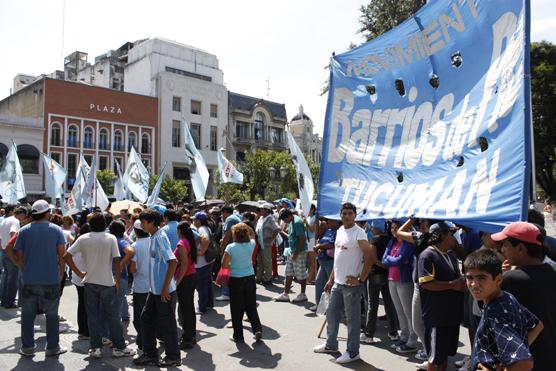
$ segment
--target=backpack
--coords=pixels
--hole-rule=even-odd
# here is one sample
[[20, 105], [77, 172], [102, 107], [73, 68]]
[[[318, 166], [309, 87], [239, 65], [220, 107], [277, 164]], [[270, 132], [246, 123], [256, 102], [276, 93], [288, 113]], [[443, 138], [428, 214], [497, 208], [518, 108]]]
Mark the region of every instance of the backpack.
[[212, 231], [210, 231], [210, 241], [207, 250], [204, 255], [205, 259], [207, 263], [211, 262], [220, 256], [220, 246], [219, 242], [214, 239], [213, 236]]

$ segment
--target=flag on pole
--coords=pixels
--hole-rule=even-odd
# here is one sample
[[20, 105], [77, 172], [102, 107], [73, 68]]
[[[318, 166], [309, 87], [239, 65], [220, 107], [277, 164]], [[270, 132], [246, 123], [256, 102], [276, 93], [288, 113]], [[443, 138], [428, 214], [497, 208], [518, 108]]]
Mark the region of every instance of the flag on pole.
[[219, 169], [220, 177], [220, 183], [230, 183], [243, 184], [243, 174], [237, 170], [233, 164], [224, 156], [221, 148], [217, 153], [217, 157]]
[[56, 198], [63, 197], [64, 192], [63, 185], [66, 179], [67, 175], [67, 171], [58, 163], [49, 156], [49, 155], [42, 153], [43, 162], [45, 174], [45, 183], [46, 195], [50, 196], [52, 205], [56, 203]]
[[83, 192], [83, 196], [85, 203], [85, 207], [94, 207], [96, 203], [96, 182], [97, 184], [96, 177], [96, 156], [93, 156], [92, 163], [86, 175], [86, 179], [85, 186]]
[[2, 197], [2, 201], [8, 203], [15, 203], [20, 199], [26, 196], [23, 174], [17, 153], [17, 145], [12, 141], [12, 145], [7, 155], [0, 173], [0, 194]]
[[123, 177], [122, 175], [120, 166], [118, 161], [115, 162], [116, 166], [116, 172], [117, 178], [114, 185], [114, 196], [116, 199], [116, 201], [120, 201], [125, 199], [126, 197], [126, 190], [124, 186]]
[[205, 199], [205, 194], [207, 189], [209, 177], [209, 173], [204, 160], [201, 154], [196, 147], [186, 122], [184, 120], [184, 136], [186, 160], [189, 166], [190, 174], [193, 190], [195, 195], [196, 201], [201, 201]]
[[151, 194], [148, 199], [146, 203], [148, 207], [150, 207], [156, 204], [158, 199], [162, 183], [165, 176], [166, 167], [167, 163], [165, 163], [160, 173], [156, 183]]
[[85, 160], [82, 153], [80, 156], [80, 160], [76, 171], [75, 180], [71, 191], [66, 202], [66, 208], [64, 212], [63, 210], [63, 215], [71, 215], [79, 212], [83, 209], [85, 200], [83, 198], [85, 186], [86, 179], [89, 172], [89, 166]]
[[128, 190], [142, 203], [146, 202], [148, 195], [149, 175], [147, 170], [142, 162], [141, 158], [132, 146], [129, 156], [126, 169], [123, 178], [123, 185]]
[[94, 201], [94, 205], [92, 205], [98, 207], [103, 211], [105, 211], [108, 207], [110, 203], [99, 181], [96, 179], [95, 190]]
[[296, 169], [299, 193], [303, 213], [306, 217], [309, 212], [314, 192], [314, 185], [311, 172], [301, 150], [300, 150], [291, 133], [288, 130], [287, 135], [287, 140], [289, 149]]

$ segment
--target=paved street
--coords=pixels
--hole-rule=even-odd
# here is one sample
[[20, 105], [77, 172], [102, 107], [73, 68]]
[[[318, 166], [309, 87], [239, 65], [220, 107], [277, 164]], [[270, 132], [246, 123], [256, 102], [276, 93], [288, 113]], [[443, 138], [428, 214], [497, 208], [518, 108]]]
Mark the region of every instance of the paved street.
[[[340, 370], [346, 368], [356, 370], [414, 370], [415, 358], [395, 354], [390, 348], [388, 339], [379, 346], [361, 345], [361, 360], [346, 366], [335, 365], [332, 356], [324, 354], [314, 354], [311, 348], [324, 340], [316, 338], [324, 317], [317, 316], [308, 311], [309, 304], [276, 303], [271, 300], [281, 290], [282, 284], [266, 288], [257, 284], [259, 312], [263, 326], [264, 341], [255, 343], [249, 332], [245, 334], [246, 344], [238, 345], [228, 340], [232, 330], [228, 306], [218, 302], [215, 310], [197, 318], [198, 344], [194, 349], [182, 353], [182, 370], [235, 370], [248, 368], [257, 369], [302, 370], [308, 369], [323, 370]], [[52, 358], [45, 358], [44, 350], [46, 338], [44, 331], [44, 318], [39, 318], [37, 324], [41, 324], [41, 331], [36, 333], [37, 345], [40, 350], [32, 359], [20, 357], [17, 353], [20, 345], [19, 310], [10, 310], [0, 309], [0, 370], [105, 370], [134, 369], [130, 358], [111, 358], [109, 348], [105, 347], [103, 359], [90, 359], [87, 354], [88, 341], [78, 341], [76, 330], [72, 324], [76, 324], [77, 293], [74, 287], [66, 286], [61, 302], [60, 313], [68, 319], [69, 330], [61, 335], [61, 343], [69, 349], [68, 353]], [[462, 329], [460, 336], [461, 346], [456, 359], [470, 352], [466, 329]], [[341, 325], [340, 334], [340, 350], [345, 351], [346, 327]], [[386, 339], [386, 321], [379, 321], [378, 337]], [[127, 329], [127, 338], [133, 347], [135, 332], [133, 326], [129, 325]], [[314, 299], [314, 286], [309, 286], [307, 292], [310, 299]], [[294, 293], [298, 292], [300, 286], [294, 286]], [[248, 322], [245, 323], [246, 332], [250, 330]], [[449, 369], [454, 370], [452, 358]]]

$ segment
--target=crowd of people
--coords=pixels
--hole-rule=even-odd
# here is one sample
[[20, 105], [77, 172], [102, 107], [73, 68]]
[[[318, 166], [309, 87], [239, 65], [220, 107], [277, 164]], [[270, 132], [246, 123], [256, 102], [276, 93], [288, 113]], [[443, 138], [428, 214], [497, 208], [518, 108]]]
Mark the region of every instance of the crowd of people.
[[[326, 304], [327, 341], [312, 350], [316, 353], [339, 354], [338, 331], [341, 323], [347, 324], [347, 349], [334, 360], [341, 365], [360, 359], [360, 347], [388, 342], [396, 353], [415, 355], [417, 369], [447, 370], [448, 357], [457, 354], [460, 326], [467, 328], [472, 348], [471, 355], [455, 363], [460, 370], [552, 370], [556, 363], [556, 295], [555, 238], [546, 235], [543, 215], [532, 208], [528, 222], [516, 222], [493, 234], [440, 220], [419, 219], [358, 221], [356, 207], [348, 202], [339, 207], [339, 221], [318, 216], [314, 204], [306, 215], [297, 212], [289, 200], [283, 199], [275, 204], [262, 202], [256, 212], [238, 212], [232, 205], [212, 206], [182, 204], [123, 210], [117, 215], [97, 209], [66, 217], [42, 199], [30, 207], [6, 205], [0, 221], [1, 268], [0, 305], [7, 309], [21, 307], [21, 356], [32, 357], [36, 351], [34, 335], [35, 316], [45, 314], [47, 335], [46, 356], [55, 356], [68, 352], [59, 342], [59, 304], [67, 280], [77, 288], [77, 323], [79, 340], [89, 340], [89, 357], [101, 358], [103, 346], [111, 346], [113, 357], [132, 357], [134, 365], [168, 367], [181, 365], [181, 354], [197, 344], [196, 316], [208, 313], [216, 301], [229, 301], [233, 331], [229, 339], [237, 343], [244, 342], [243, 319], [247, 315], [256, 341], [264, 339], [256, 292], [257, 284], [272, 285], [278, 277], [278, 263], [286, 264], [283, 292], [273, 299], [277, 302], [307, 302], [306, 285], [315, 285], [314, 311]], [[384, 340], [377, 337], [379, 296], [383, 301], [388, 330]], [[123, 323], [131, 321], [137, 332], [135, 348], [124, 339]], [[290, 290], [295, 283], [301, 287], [298, 295], [290, 299]], [[159, 340], [164, 346], [164, 357], [160, 359], [157, 347]], [[129, 295], [132, 303], [130, 316]]]

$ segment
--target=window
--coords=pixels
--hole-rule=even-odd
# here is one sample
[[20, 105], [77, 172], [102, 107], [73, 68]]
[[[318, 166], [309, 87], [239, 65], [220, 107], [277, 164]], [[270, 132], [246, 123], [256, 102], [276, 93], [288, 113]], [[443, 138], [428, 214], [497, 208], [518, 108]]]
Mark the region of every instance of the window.
[[61, 164], [60, 158], [61, 160], [61, 154], [57, 152], [54, 152], [50, 154], [51, 158], [59, 164]]
[[122, 131], [118, 130], [115, 132], [114, 141], [114, 150], [117, 151], [123, 151], [123, 135]]
[[108, 150], [109, 148], [108, 130], [104, 128], [100, 130], [99, 137], [99, 149], [104, 150]]
[[255, 129], [254, 131], [255, 139], [259, 141], [264, 141], [264, 132], [265, 116], [260, 112], [259, 111], [256, 115], [255, 122]]
[[70, 147], [78, 147], [79, 140], [78, 139], [78, 129], [76, 125], [70, 125], [68, 129], [68, 141], [67, 146]]
[[200, 150], [201, 148], [201, 125], [192, 123], [190, 128], [192, 137], [195, 144], [196, 148]]
[[273, 127], [271, 128], [270, 129], [270, 141], [274, 144], [278, 144], [283, 142], [283, 129], [279, 128], [275, 128]]
[[75, 182], [75, 176], [77, 168], [77, 155], [75, 154], [68, 154], [67, 169], [68, 174], [67, 177], [67, 185], [69, 190], [71, 190]]
[[174, 95], [172, 102], [172, 110], [177, 112], [181, 112], [181, 98], [179, 97], [175, 97]]
[[201, 101], [191, 100], [191, 114], [200, 115], [201, 115]]
[[177, 148], [181, 147], [181, 122], [177, 120], [172, 121], [172, 147], [177, 147]]
[[218, 128], [215, 126], [211, 126], [210, 131], [210, 150], [213, 151], [217, 151], [217, 146], [218, 146], [217, 142], [217, 138]]
[[108, 157], [104, 156], [100, 156], [99, 159], [99, 164], [98, 169], [100, 170], [104, 170], [108, 169]]
[[149, 134], [145, 133], [143, 135], [142, 133], [141, 149], [141, 153], [143, 153], [145, 154], [150, 152], [149, 148], [149, 144], [150, 140]]
[[91, 155], [85, 155], [83, 156], [85, 161], [86, 161], [89, 166], [92, 166], [93, 156]]
[[86, 127], [84, 131], [84, 144], [83, 142], [84, 148], [93, 148], [93, 129], [90, 127]]
[[142, 159], [142, 162], [144, 166], [145, 166], [149, 173], [151, 173], [150, 163], [149, 159]]
[[[123, 158], [119, 157], [115, 157], [114, 160], [119, 165], [121, 172], [122, 170], [122, 175], [125, 170], [123, 166]], [[117, 176], [117, 168], [115, 164], [114, 167], [114, 172]]]
[[188, 181], [190, 180], [190, 176], [189, 169], [185, 168], [178, 167], [174, 167], [173, 170], [173, 178], [179, 180], [183, 180]]
[[50, 144], [56, 146], [60, 146], [61, 140], [61, 128], [60, 124], [56, 123], [53, 123], [51, 129], [51, 140]]
[[136, 133], [134, 132], [129, 132], [128, 137], [128, 151], [130, 151], [132, 147], [134, 148], [138, 147], [136, 145]]
[[219, 117], [218, 116], [218, 105], [216, 104], [211, 104], [210, 107], [210, 117], [215, 118]]
[[240, 121], [236, 121], [236, 138], [241, 139], [248, 139], [250, 138], [249, 131], [249, 123]]
[[40, 153], [37, 148], [31, 145], [25, 144], [21, 145], [17, 146], [17, 154], [19, 158], [20, 164], [22, 168], [22, 172], [28, 174], [39, 174], [39, 161]]

